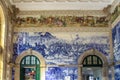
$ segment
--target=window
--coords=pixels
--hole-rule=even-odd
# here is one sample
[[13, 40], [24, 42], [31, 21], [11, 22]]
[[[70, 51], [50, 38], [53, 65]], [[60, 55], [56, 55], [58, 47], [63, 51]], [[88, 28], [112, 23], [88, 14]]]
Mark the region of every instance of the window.
[[21, 61], [20, 66], [20, 80], [40, 80], [40, 62], [38, 58], [36, 56], [32, 55], [27, 55], [29, 56], [25, 56]]
[[94, 55], [90, 55], [86, 57], [83, 61], [83, 66], [86, 67], [91, 67], [89, 66], [94, 67], [102, 67], [103, 64], [102, 61], [98, 56]]

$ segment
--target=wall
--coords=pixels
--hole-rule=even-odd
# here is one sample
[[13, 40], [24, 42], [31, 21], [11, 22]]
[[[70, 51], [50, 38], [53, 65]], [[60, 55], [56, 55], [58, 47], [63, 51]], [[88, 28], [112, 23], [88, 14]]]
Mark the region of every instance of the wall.
[[[100, 52], [104, 54], [108, 59], [109, 61], [109, 37], [108, 32], [86, 32], [88, 33], [84, 32], [14, 32], [14, 60], [12, 61], [15, 61], [16, 57], [24, 51], [30, 48], [38, 52], [43, 56], [45, 60], [47, 65], [56, 65], [56, 66], [52, 66], [47, 68], [45, 74], [46, 72], [46, 80], [77, 80], [78, 74], [78, 67], [75, 65], [78, 65], [78, 59], [82, 53], [88, 50], [93, 49], [93, 48], [98, 50]], [[57, 66], [58, 65], [69, 65], [67, 66]], [[48, 76], [51, 75], [53, 76]], [[70, 66], [71, 65], [73, 66]]]
[[112, 33], [113, 38], [112, 36], [113, 40], [113, 48], [114, 52], [113, 50], [114, 54], [115, 61], [119, 61], [120, 60], [119, 56], [120, 57], [119, 53], [120, 51], [119, 49], [120, 45], [120, 22], [113, 28]]
[[120, 76], [120, 62], [119, 64], [120, 60], [120, 22], [118, 22], [118, 24], [114, 27], [112, 31], [113, 41], [113, 48], [114, 52], [113, 50], [114, 54], [114, 62], [117, 64], [114, 66], [115, 72], [115, 80], [119, 80], [120, 79], [119, 74]]

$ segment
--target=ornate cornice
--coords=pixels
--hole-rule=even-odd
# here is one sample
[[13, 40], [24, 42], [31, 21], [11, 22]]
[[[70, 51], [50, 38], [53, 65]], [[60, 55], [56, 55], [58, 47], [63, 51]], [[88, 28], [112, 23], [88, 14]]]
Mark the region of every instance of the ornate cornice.
[[61, 27], [65, 26], [63, 27], [76, 26], [76, 27], [79, 26], [77, 27], [82, 26], [97, 27], [108, 27], [108, 20], [105, 13], [103, 11], [99, 10], [91, 10], [93, 11], [89, 10], [88, 11], [86, 10], [47, 10], [49, 11], [45, 10], [43, 11], [22, 11], [18, 14], [17, 18], [18, 17], [16, 20], [16, 25], [14, 26], [19, 27], [28, 27], [35, 26], [33, 27], [48, 26], [46, 27], [50, 26], [48, 27], [55, 26], [53, 27], [57, 26], [61, 26], [59, 25], [63, 26]]
[[119, 15], [116, 20], [112, 23], [112, 27], [113, 29], [116, 25], [116, 23], [117, 25], [119, 21], [120, 23], [120, 15]]
[[82, 2], [111, 2], [108, 0], [11, 0], [15, 3], [20, 2], [67, 2], [65, 1], [70, 2], [79, 2], [77, 1]]
[[92, 27], [50, 27], [52, 28], [48, 27], [40, 27], [42, 28], [38, 27], [40, 28], [36, 27], [38, 28], [32, 27], [28, 27], [30, 28], [14, 28], [14, 32], [109, 32], [110, 30], [110, 28], [106, 27], [100, 27], [102, 28], [94, 27], [96, 28]]
[[120, 2], [116, 7], [114, 11], [111, 15], [111, 17], [110, 21], [113, 22], [115, 21], [120, 14]]
[[120, 1], [120, 0], [114, 0], [114, 1], [111, 5], [111, 11], [109, 12], [113, 13], [117, 5], [119, 5]]
[[106, 14], [101, 10], [43, 10], [39, 11], [19, 11], [21, 12], [17, 15], [19, 16], [32, 15], [41, 16], [39, 15], [50, 16], [95, 16], [102, 17], [100, 16], [104, 16], [108, 15]]

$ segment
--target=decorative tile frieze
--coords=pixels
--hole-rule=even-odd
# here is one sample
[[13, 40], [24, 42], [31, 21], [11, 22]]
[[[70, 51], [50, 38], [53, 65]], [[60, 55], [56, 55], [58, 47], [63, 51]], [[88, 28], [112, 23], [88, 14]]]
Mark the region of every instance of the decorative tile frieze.
[[37, 27], [70, 27], [68, 26], [72, 27], [70, 26], [77, 27], [83, 27], [81, 26], [88, 27], [86, 26], [93, 27], [108, 27], [108, 21], [106, 17], [105, 16], [101, 17], [93, 16], [83, 16], [85, 15], [81, 16], [77, 17], [79, 16], [54, 16], [56, 17], [50, 16], [44, 16], [40, 15], [39, 17], [34, 17], [30, 16], [26, 17], [18, 17], [16, 20], [16, 27], [32, 27], [30, 26]]

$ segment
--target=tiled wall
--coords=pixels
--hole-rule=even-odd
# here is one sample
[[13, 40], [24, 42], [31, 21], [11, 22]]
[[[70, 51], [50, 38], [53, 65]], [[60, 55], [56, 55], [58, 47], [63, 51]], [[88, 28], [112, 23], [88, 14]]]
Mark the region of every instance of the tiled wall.
[[119, 55], [120, 51], [120, 22], [113, 28], [112, 32], [113, 40], [113, 46], [114, 50], [113, 48], [114, 52], [115, 61], [119, 61], [120, 59], [120, 53]]
[[[73, 65], [71, 64], [77, 65], [78, 63], [78, 59], [82, 53], [83, 53], [88, 50], [93, 49], [93, 48], [96, 49], [103, 54], [109, 59], [109, 42], [108, 33], [106, 32], [101, 33], [99, 32], [63, 32], [27, 32], [14, 32], [14, 59], [20, 54], [24, 51], [30, 48], [31, 48], [36, 51], [40, 53], [44, 58], [46, 62], [46, 64], [53, 64], [55, 65], [60, 64], [64, 64]], [[78, 70], [77, 67], [48, 67], [46, 70], [46, 80], [77, 80], [77, 74]], [[49, 76], [49, 75], [54, 75], [50, 77]]]
[[51, 67], [47, 69], [46, 72], [46, 78], [44, 79], [49, 80], [77, 80], [78, 71], [77, 67]]
[[120, 80], [120, 65], [117, 65], [113, 68], [115, 68], [115, 80]]
[[[119, 62], [120, 60], [120, 22], [113, 28], [112, 32], [113, 40], [113, 44], [114, 56], [114, 60], [115, 62]], [[114, 67], [115, 69], [115, 80], [119, 80], [120, 79], [119, 74], [120, 76], [120, 64], [118, 64]]]

